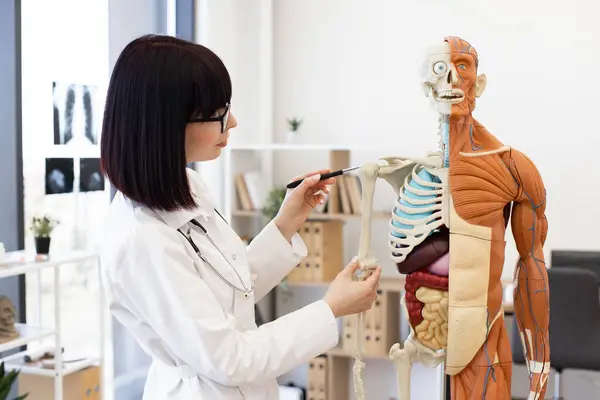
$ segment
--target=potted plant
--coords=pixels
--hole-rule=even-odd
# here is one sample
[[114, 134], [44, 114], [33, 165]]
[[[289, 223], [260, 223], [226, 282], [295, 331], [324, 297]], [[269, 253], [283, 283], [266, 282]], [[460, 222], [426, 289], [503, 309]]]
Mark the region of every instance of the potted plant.
[[288, 142], [293, 142], [297, 135], [297, 133], [303, 121], [299, 119], [294, 117], [295, 118], [287, 119], [288, 127], [288, 134], [287, 132], [288, 138]]
[[286, 194], [286, 188], [275, 188], [270, 191], [264, 204], [261, 210], [262, 215], [266, 218], [267, 222], [272, 220], [277, 214], [282, 204]]
[[59, 223], [58, 221], [48, 216], [45, 215], [40, 217], [33, 217], [32, 222], [31, 229], [33, 233], [35, 241], [36, 251], [37, 255], [45, 255], [49, 254], [50, 244], [51, 238], [51, 234], [53, 230]]
[[[8, 396], [14, 383], [15, 383], [21, 371], [15, 370], [11, 370], [7, 374], [5, 368], [5, 364], [3, 361], [0, 365], [0, 400], [8, 400]], [[12, 399], [15, 400], [22, 400], [27, 398], [28, 394], [24, 394]]]

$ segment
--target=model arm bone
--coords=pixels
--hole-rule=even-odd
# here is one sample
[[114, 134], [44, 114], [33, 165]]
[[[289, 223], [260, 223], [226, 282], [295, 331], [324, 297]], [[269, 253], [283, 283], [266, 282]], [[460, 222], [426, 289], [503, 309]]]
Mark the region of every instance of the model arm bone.
[[521, 341], [530, 377], [530, 392], [528, 400], [544, 399], [550, 370], [549, 315], [549, 287], [546, 266], [544, 261], [543, 248], [547, 233], [547, 221], [545, 216], [546, 194], [542, 180], [534, 164], [522, 154], [513, 150], [511, 162], [511, 171], [519, 186], [518, 197], [515, 201], [511, 223], [515, 243], [520, 256], [515, 269], [514, 290], [514, 302], [516, 322], [520, 331]]
[[[388, 164], [382, 167], [376, 162], [371, 162], [363, 164], [359, 171], [359, 176], [361, 180], [362, 193], [361, 206], [362, 217], [358, 256], [359, 270], [358, 279], [365, 279], [377, 265], [377, 260], [372, 253], [371, 248], [372, 217], [373, 211], [373, 200], [376, 182], [382, 169], [384, 170], [384, 176], [389, 179], [390, 176], [396, 176], [395, 182], [401, 182], [399, 175], [410, 173], [410, 163], [395, 157], [391, 157], [381, 159]], [[353, 354], [355, 361], [353, 368], [354, 384], [355, 392], [358, 400], [363, 400], [365, 395], [362, 377], [362, 372], [364, 368], [364, 363], [362, 357], [364, 353], [363, 344], [363, 327], [364, 313], [360, 313], [357, 317], [354, 348], [353, 349]]]
[[[375, 186], [380, 166], [376, 163], [366, 163], [359, 169], [359, 176], [361, 180], [362, 193], [361, 206], [362, 216], [360, 237], [358, 255], [358, 262], [359, 266], [358, 279], [363, 280], [368, 277], [377, 264], [377, 260], [372, 253], [371, 248], [371, 233], [373, 201]], [[362, 378], [362, 372], [364, 368], [364, 363], [362, 357], [364, 353], [362, 327], [363, 329], [364, 311], [357, 315], [356, 323], [355, 340], [353, 351], [355, 362], [353, 367], [354, 387], [357, 400], [365, 400], [364, 385]]]

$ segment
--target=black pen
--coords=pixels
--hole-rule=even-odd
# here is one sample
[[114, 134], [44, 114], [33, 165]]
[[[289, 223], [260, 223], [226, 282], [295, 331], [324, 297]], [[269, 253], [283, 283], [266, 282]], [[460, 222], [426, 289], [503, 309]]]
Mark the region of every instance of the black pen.
[[[320, 181], [328, 179], [332, 177], [341, 175], [350, 171], [360, 168], [359, 166], [354, 166], [356, 167], [352, 167], [335, 171], [327, 173], [321, 175], [320, 180]], [[304, 179], [300, 179], [290, 183], [287, 186], [288, 189], [294, 188], [301, 184]]]

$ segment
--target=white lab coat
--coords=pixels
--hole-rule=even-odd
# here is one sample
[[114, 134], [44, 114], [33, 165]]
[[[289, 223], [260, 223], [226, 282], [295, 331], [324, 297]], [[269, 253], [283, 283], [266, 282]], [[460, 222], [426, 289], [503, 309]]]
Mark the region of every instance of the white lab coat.
[[[147, 379], [143, 400], [271, 400], [279, 398], [276, 377], [335, 346], [338, 342], [338, 325], [330, 308], [322, 299], [257, 328], [255, 323], [254, 304], [283, 279], [307, 253], [307, 248], [297, 234], [289, 244], [273, 223], [269, 223], [247, 248], [227, 223], [214, 212], [214, 202], [196, 171], [189, 170], [188, 177], [199, 207], [192, 211], [154, 212], [134, 204], [120, 193], [116, 195], [109, 209], [101, 259], [104, 286], [111, 312], [131, 333], [142, 347], [153, 359]], [[199, 228], [188, 223], [194, 217], [201, 223], [248, 287], [254, 274], [255, 286], [249, 297], [231, 287], [200, 258], [177, 228], [186, 234], [189, 227], [192, 238], [204, 256], [226, 280], [238, 287], [242, 286], [232, 268]]]

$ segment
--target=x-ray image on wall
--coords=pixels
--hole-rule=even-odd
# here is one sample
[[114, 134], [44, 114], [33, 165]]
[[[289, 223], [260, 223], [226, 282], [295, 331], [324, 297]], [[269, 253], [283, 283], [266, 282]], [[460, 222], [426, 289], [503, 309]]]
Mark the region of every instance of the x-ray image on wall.
[[47, 195], [56, 194], [69, 193], [73, 192], [74, 184], [74, 160], [71, 158], [46, 158], [45, 175], [45, 191]]
[[97, 96], [97, 88], [89, 85], [73, 84], [53, 82], [54, 131], [54, 145], [98, 145], [98, 138], [99, 106]]
[[103, 175], [101, 171], [99, 158], [82, 158], [80, 161], [80, 173], [79, 177], [80, 181], [79, 184], [80, 184], [79, 188], [80, 192], [101, 191], [105, 190], [105, 184]]

